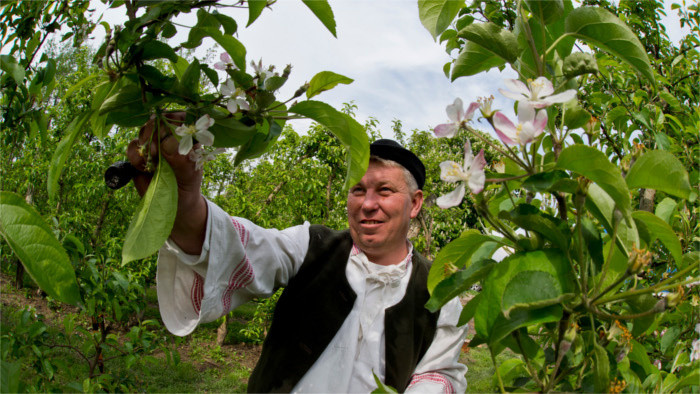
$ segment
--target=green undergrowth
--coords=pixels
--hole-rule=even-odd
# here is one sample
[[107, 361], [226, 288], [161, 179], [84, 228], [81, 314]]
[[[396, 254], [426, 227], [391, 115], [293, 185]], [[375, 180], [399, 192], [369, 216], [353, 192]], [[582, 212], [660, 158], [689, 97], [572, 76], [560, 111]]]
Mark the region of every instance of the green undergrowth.
[[[246, 354], [246, 348], [236, 344], [246, 343], [247, 339], [240, 332], [254, 316], [258, 303], [252, 302], [238, 308], [227, 317], [228, 334], [222, 347], [216, 345], [217, 330], [223, 319], [204, 324], [186, 338], [170, 335], [161, 324], [150, 329], [157, 331], [161, 341], [177, 351], [174, 361], [160, 349], [139, 356], [142, 361], [127, 368], [124, 357], [117, 357], [105, 362], [105, 378], [110, 381], [113, 388], [124, 382], [126, 387], [145, 392], [245, 392], [251, 370], [251, 354]], [[485, 347], [477, 347], [462, 353], [460, 360], [469, 367], [466, 376], [468, 384], [467, 392], [497, 392], [493, 377], [495, 373], [488, 351]], [[77, 388], [76, 384], [81, 384], [88, 375], [88, 367], [74, 352], [57, 348], [51, 351], [50, 356], [59, 365], [52, 380], [54, 387], [70, 387]], [[12, 292], [23, 295], [23, 305], [10, 304], [4, 296], [0, 310], [0, 333], [8, 333], [17, 326], [19, 313], [31, 302], [36, 303], [38, 297], [26, 298], [26, 292], [7, 285], [1, 288], [2, 295]], [[66, 345], [62, 341], [62, 326], [54, 319], [43, 317], [39, 312], [37, 318], [47, 325], [47, 332], [57, 346]], [[147, 308], [143, 318], [161, 322], [157, 306], [157, 296], [154, 288], [149, 288], [145, 294]], [[25, 358], [12, 360], [23, 364], [22, 381], [29, 382], [36, 377], [37, 371], [31, 365], [32, 354], [27, 354]], [[507, 350], [498, 357], [499, 362], [516, 356]], [[76, 321], [85, 321], [86, 317], [79, 315]], [[117, 330], [116, 335], [123, 339], [123, 332]], [[106, 356], [114, 355], [108, 352]]]

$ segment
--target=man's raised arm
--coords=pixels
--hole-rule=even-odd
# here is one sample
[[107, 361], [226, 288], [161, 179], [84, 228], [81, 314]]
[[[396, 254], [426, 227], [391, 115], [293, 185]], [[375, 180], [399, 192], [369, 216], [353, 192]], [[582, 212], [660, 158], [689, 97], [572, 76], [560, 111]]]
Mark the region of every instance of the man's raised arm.
[[[186, 156], [178, 153], [178, 140], [172, 136], [171, 129], [182, 123], [186, 117], [184, 111], [165, 115], [170, 119], [170, 127], [161, 121], [157, 122], [153, 117], [141, 128], [138, 139], [132, 140], [127, 149], [127, 157], [131, 163], [139, 172], [134, 178], [134, 184], [141, 197], [145, 193], [153, 175], [146, 170], [147, 151], [157, 162], [159, 139], [162, 150], [162, 156], [171, 166], [176, 176], [178, 191], [178, 205], [176, 219], [170, 237], [186, 254], [200, 255], [206, 232], [207, 216], [207, 203], [201, 192], [202, 170], [196, 170], [195, 163]], [[159, 132], [154, 136], [155, 129]]]

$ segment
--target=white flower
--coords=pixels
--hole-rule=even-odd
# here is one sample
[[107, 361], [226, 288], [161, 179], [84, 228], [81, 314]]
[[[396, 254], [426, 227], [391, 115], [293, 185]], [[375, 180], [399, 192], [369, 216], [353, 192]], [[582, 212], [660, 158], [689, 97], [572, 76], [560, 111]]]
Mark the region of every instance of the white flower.
[[544, 108], [553, 104], [566, 102], [576, 97], [576, 91], [571, 89], [552, 96], [554, 89], [552, 83], [546, 78], [542, 76], [533, 81], [528, 79], [528, 85], [516, 79], [505, 79], [506, 87], [510, 90], [499, 89], [500, 93], [509, 98], [519, 101], [527, 101], [535, 108]]
[[221, 92], [224, 96], [228, 96], [231, 98], [227, 103], [227, 109], [232, 113], [236, 113], [239, 109], [246, 110], [250, 110], [250, 106], [245, 97], [245, 92], [239, 88], [236, 88], [235, 84], [231, 79], [227, 79], [225, 83], [221, 87]]
[[193, 145], [193, 137], [197, 139], [197, 141], [203, 145], [212, 145], [214, 140], [214, 135], [207, 130], [214, 124], [214, 120], [210, 116], [205, 114], [196, 121], [195, 125], [181, 125], [175, 129], [175, 134], [181, 137], [178, 148], [178, 152], [182, 155], [186, 155], [191, 149]]
[[463, 123], [471, 120], [476, 109], [479, 108], [479, 103], [472, 102], [465, 113], [463, 109], [463, 103], [460, 98], [456, 98], [453, 104], [447, 106], [446, 109], [447, 116], [451, 123], [441, 124], [434, 128], [435, 137], [446, 137], [450, 138], [455, 135]]
[[265, 81], [269, 76], [267, 75], [271, 72], [269, 70], [265, 70], [261, 60], [261, 58], [257, 64], [253, 61], [251, 61], [251, 65], [253, 68], [258, 78], [260, 84], [264, 85]]
[[700, 339], [697, 339], [692, 342], [690, 360], [691, 362], [695, 360], [700, 360]]
[[493, 120], [495, 130], [500, 139], [506, 144], [518, 144], [523, 146], [532, 141], [542, 133], [547, 124], [548, 119], [546, 110], [535, 111], [534, 107], [527, 102], [518, 102], [518, 125], [513, 124], [503, 113], [498, 112], [494, 115]]
[[224, 148], [218, 148], [211, 150], [204, 149], [202, 146], [197, 149], [190, 151], [188, 156], [191, 161], [195, 162], [195, 169], [198, 170], [204, 169], [203, 168], [204, 163], [214, 160], [217, 155], [225, 152], [227, 150]]
[[438, 198], [435, 203], [441, 208], [444, 209], [455, 206], [460, 204], [465, 194], [465, 183], [468, 185], [472, 193], [478, 194], [483, 190], [485, 182], [485, 176], [484, 169], [486, 165], [483, 148], [474, 158], [470, 144], [467, 140], [464, 147], [464, 163], [462, 167], [458, 163], [451, 161], [445, 161], [440, 164], [441, 170], [441, 180], [452, 183], [459, 182], [457, 188], [451, 192]]
[[220, 54], [220, 61], [214, 64], [214, 68], [217, 69], [221, 70], [225, 70], [229, 67], [235, 67], [232, 59], [228, 53], [225, 52]]
[[494, 115], [494, 111], [492, 109], [492, 105], [494, 100], [494, 96], [492, 95], [488, 97], [479, 97], [477, 100], [481, 112], [483, 117], [491, 119], [490, 118]]
[[697, 323], [695, 327], [695, 331], [700, 334], [700, 323]]

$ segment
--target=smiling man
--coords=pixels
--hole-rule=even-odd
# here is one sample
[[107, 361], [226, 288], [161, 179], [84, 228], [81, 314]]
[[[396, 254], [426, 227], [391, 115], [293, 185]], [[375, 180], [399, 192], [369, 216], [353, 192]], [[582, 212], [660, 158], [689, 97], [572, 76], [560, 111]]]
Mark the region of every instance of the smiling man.
[[[423, 203], [424, 166], [418, 157], [392, 140], [379, 140], [370, 145], [371, 158], [368, 169], [361, 181], [349, 190], [347, 205], [349, 229], [342, 232], [307, 223], [282, 230], [262, 228], [243, 218], [231, 217], [201, 195], [201, 173], [187, 157], [178, 154], [175, 138], [166, 138], [163, 143], [163, 156], [172, 166], [178, 179], [179, 192], [178, 213], [171, 237], [159, 254], [157, 279], [159, 303], [165, 326], [176, 335], [188, 335], [200, 324], [214, 320], [253, 298], [271, 296], [279, 286], [285, 288], [276, 306], [272, 324], [264, 343], [261, 356], [250, 378], [248, 391], [255, 392], [369, 393], [377, 387], [373, 375], [402, 392], [439, 393], [464, 392], [466, 367], [457, 361], [466, 335], [466, 327], [456, 327], [462, 307], [455, 298], [435, 314], [423, 308], [429, 297], [426, 285], [430, 263], [414, 250], [407, 238], [410, 220], [418, 215]], [[138, 169], [142, 164], [133, 146], [128, 155]], [[145, 142], [154, 126], [150, 121], [141, 131]], [[134, 179], [138, 189], [144, 191], [145, 179]]]

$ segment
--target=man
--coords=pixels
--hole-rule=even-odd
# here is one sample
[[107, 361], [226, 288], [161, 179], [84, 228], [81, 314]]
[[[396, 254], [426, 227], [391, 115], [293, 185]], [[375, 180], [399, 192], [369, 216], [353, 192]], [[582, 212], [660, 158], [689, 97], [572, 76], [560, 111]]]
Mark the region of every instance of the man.
[[[231, 217], [201, 195], [201, 173], [187, 157], [177, 153], [177, 140], [163, 135], [162, 152], [176, 173], [179, 193], [177, 218], [169, 240], [160, 251], [157, 276], [159, 305], [165, 326], [176, 335], [188, 335], [198, 324], [214, 320], [253, 298], [270, 296], [278, 287], [286, 287], [277, 304], [271, 327], [265, 341], [260, 359], [250, 378], [248, 390], [252, 392], [370, 392], [377, 386], [372, 375], [403, 392], [464, 392], [466, 367], [457, 362], [467, 327], [455, 327], [462, 307], [455, 298], [437, 313], [431, 313], [423, 307], [429, 296], [426, 285], [429, 263], [414, 250], [407, 238], [410, 220], [416, 217], [422, 206], [425, 168], [417, 157], [394, 141], [380, 140], [371, 145], [369, 168], [360, 182], [349, 190], [347, 205], [349, 230], [340, 232], [306, 223], [282, 230], [260, 228], [246, 219]], [[155, 124], [151, 121], [142, 130], [140, 141], [133, 141], [129, 148], [129, 159], [138, 168], [143, 168], [143, 159], [138, 154], [138, 146], [149, 141]], [[142, 194], [149, 180], [142, 176], [134, 180]]]

